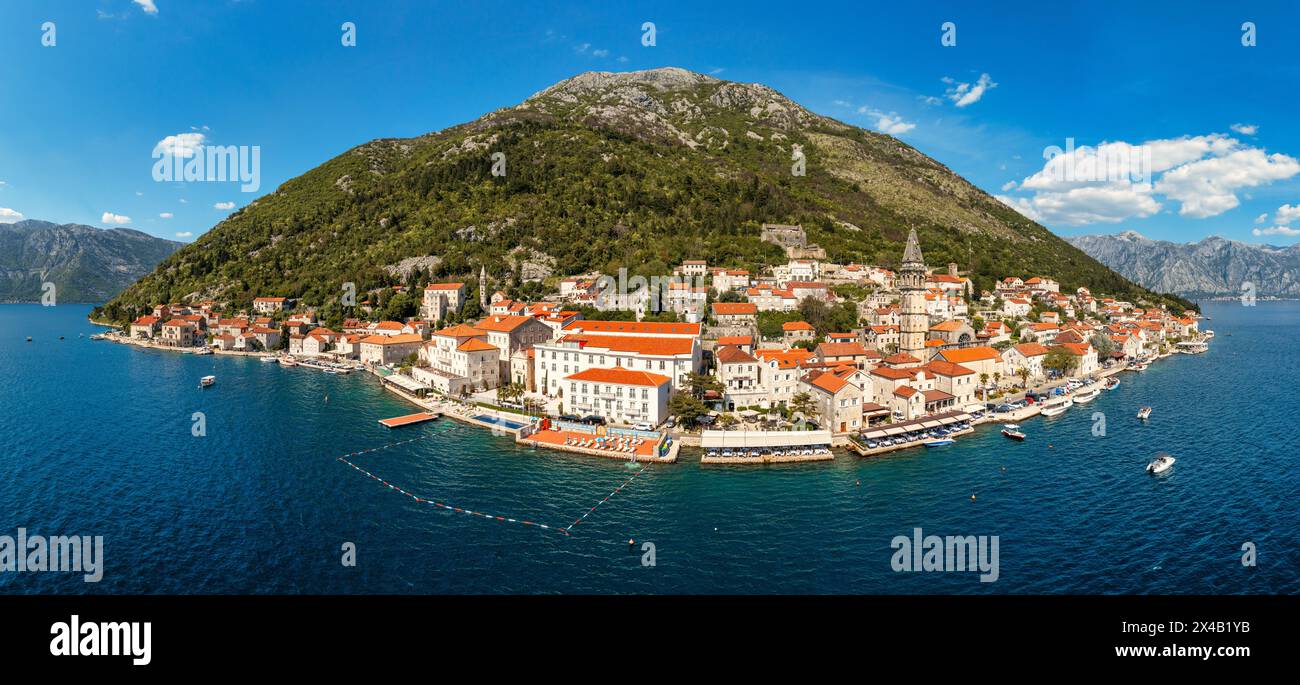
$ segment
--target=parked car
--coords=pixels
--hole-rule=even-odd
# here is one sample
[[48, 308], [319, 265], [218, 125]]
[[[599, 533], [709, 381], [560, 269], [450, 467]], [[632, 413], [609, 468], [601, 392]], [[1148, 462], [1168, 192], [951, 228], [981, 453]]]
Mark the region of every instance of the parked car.
[[652, 424], [648, 422], [639, 422], [633, 425], [633, 429], [640, 431], [652, 431], [654, 428]]

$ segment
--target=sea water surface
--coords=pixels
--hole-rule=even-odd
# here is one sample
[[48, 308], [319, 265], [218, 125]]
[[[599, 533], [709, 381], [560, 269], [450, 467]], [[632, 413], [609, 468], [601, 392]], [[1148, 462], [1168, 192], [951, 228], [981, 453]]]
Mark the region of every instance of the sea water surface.
[[[1216, 337], [1209, 353], [1164, 359], [1142, 374], [1124, 373], [1120, 387], [1055, 419], [1028, 419], [1025, 443], [1006, 441], [990, 426], [948, 448], [911, 450], [870, 461], [844, 454], [832, 463], [755, 467], [702, 466], [689, 451], [678, 465], [652, 465], [565, 536], [551, 531], [438, 509], [398, 494], [335, 459], [341, 455], [424, 435], [430, 438], [356, 457], [353, 463], [416, 495], [489, 514], [566, 527], [636, 472], [629, 464], [516, 447], [510, 438], [443, 419], [407, 429], [385, 430], [375, 420], [414, 411], [365, 374], [335, 376], [243, 358], [185, 355], [88, 340], [87, 306], [0, 305], [0, 535], [103, 535], [104, 579], [89, 584], [73, 573], [0, 573], [1, 593], [1300, 593], [1300, 481], [1294, 389], [1300, 386], [1300, 303], [1206, 304]], [[999, 578], [982, 584], [975, 573], [902, 573], [891, 570], [892, 539], [920, 527], [925, 534], [999, 536]], [[1160, 478], [1144, 473], [1145, 462], [1158, 449], [1177, 456], [1175, 469]], [[341, 564], [345, 542], [356, 545], [356, 566]], [[1241, 564], [1245, 542], [1257, 549], [1257, 566]], [[196, 412], [204, 416], [206, 436], [192, 435]], [[1156, 407], [1149, 423], [1134, 418], [1142, 405]], [[643, 565], [645, 541], [654, 544], [654, 566]], [[217, 375], [214, 388], [198, 389], [199, 377]], [[1093, 431], [1104, 415], [1104, 437]]]

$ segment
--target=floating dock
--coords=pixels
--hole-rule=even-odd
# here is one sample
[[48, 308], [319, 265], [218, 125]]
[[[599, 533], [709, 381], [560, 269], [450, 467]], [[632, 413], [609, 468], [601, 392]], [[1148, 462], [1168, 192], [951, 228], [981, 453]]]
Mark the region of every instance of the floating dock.
[[378, 423], [390, 429], [421, 423], [437, 418], [440, 414], [433, 412], [421, 412], [412, 414], [379, 420]]

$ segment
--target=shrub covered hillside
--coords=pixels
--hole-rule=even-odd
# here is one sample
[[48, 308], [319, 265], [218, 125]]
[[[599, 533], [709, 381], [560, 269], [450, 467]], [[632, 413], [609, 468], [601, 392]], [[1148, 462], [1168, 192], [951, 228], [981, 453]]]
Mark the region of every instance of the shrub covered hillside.
[[[869, 132], [812, 113], [765, 86], [727, 82], [677, 68], [625, 73], [589, 72], [552, 86], [513, 108], [496, 111], [473, 122], [413, 139], [381, 139], [353, 148], [253, 202], [174, 255], [106, 306], [105, 317], [125, 321], [153, 303], [199, 298], [245, 305], [258, 295], [293, 296], [326, 310], [336, 308], [343, 282], [354, 282], [361, 291], [431, 278], [473, 278], [486, 265], [491, 287], [517, 290], [533, 282], [591, 270], [663, 275], [683, 259], [704, 258], [716, 265], [756, 269], [786, 261], [780, 249], [759, 239], [761, 223], [800, 223], [833, 260], [895, 265], [909, 226], [917, 227], [926, 259], [933, 267], [956, 261], [985, 290], [1003, 275], [1051, 275], [1069, 289], [1082, 285], [1131, 300], [1158, 299], [914, 149], [890, 136]], [[792, 173], [794, 145], [807, 157], [804, 176]], [[494, 153], [503, 153], [504, 175], [493, 175]]]

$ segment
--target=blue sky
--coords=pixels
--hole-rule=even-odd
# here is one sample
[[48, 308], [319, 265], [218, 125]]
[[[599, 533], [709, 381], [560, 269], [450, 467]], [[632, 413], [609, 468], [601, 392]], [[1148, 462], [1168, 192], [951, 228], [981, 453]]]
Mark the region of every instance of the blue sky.
[[[1287, 3], [996, 3], [996, 14], [979, 3], [736, 3], [368, 2], [240, 0], [68, 0], [0, 5], [0, 221], [22, 218], [132, 227], [162, 237], [191, 241], [237, 208], [346, 149], [374, 138], [414, 136], [476, 118], [580, 72], [678, 66], [727, 79], [768, 84], [815, 111], [861, 127], [890, 132], [1063, 235], [1136, 230], [1155, 238], [1187, 242], [1215, 234], [1246, 241], [1291, 244], [1300, 236], [1300, 123], [1293, 110], [1300, 74], [1300, 13]], [[248, 194], [235, 183], [154, 181], [152, 152], [164, 140], [261, 147], [261, 189]], [[1068, 141], [1144, 163], [1146, 174], [1068, 179], [1063, 169], [1085, 170], [1088, 149], [1045, 164], [1044, 150]], [[343, 47], [340, 26], [349, 20], [357, 27], [357, 46]], [[956, 24], [956, 46], [940, 45], [944, 22]], [[1255, 24], [1256, 46], [1242, 46], [1244, 22]], [[655, 46], [642, 46], [643, 23], [655, 23]], [[44, 22], [54, 22], [54, 47], [42, 46]]]

